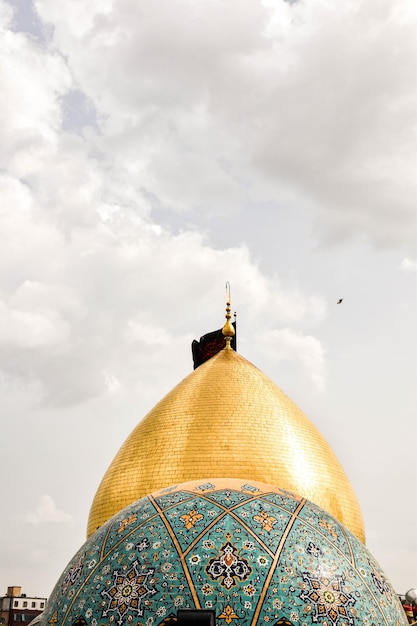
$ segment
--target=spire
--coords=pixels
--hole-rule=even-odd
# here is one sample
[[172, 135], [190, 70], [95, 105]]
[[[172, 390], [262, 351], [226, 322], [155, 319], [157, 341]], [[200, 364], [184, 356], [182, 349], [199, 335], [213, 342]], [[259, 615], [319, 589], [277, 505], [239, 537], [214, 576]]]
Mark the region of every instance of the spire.
[[231, 338], [235, 335], [235, 331], [233, 326], [230, 321], [231, 317], [230, 312], [231, 311], [230, 304], [230, 283], [226, 281], [226, 321], [222, 329], [222, 333], [226, 340], [226, 349], [230, 349]]
[[193, 339], [192, 346], [192, 351], [194, 370], [227, 346], [236, 351], [237, 347], [236, 336], [236, 312], [234, 315], [234, 322], [230, 324], [230, 284], [226, 282], [226, 298], [227, 302], [226, 315], [226, 322], [224, 327], [201, 336], [199, 341]]

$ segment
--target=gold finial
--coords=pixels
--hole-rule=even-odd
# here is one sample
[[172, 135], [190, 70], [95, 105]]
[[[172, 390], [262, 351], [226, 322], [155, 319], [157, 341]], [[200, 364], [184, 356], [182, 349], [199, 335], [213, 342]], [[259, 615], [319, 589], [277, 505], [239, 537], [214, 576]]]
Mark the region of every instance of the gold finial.
[[231, 317], [230, 312], [231, 311], [230, 304], [230, 283], [226, 281], [226, 322], [223, 327], [222, 331], [223, 335], [226, 339], [226, 349], [230, 348], [231, 338], [235, 335], [235, 331], [231, 322], [230, 321]]

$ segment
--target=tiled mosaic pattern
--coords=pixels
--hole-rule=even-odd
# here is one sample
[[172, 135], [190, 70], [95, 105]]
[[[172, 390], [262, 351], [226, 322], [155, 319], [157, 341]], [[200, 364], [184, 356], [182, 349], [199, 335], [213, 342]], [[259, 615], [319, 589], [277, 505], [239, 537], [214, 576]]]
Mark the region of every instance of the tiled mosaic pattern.
[[189, 375], [162, 399], [139, 423], [121, 447], [102, 480], [91, 507], [87, 535], [91, 535], [112, 516], [140, 498], [168, 485], [198, 479], [207, 476], [220, 478], [226, 476], [270, 483], [309, 499], [339, 520], [364, 542], [365, 538], [362, 516], [357, 498], [345, 473], [334, 453], [319, 431], [295, 403], [270, 379], [251, 363], [231, 349], [224, 349]]
[[390, 584], [376, 562], [361, 542], [336, 520], [311, 502], [262, 483], [240, 481], [235, 479], [210, 479], [171, 487], [144, 498], [126, 508], [99, 529], [83, 546], [68, 565], [54, 589], [42, 620], [42, 626], [85, 624], [89, 626], [114, 625], [157, 626], [170, 623], [178, 608], [214, 608], [218, 626], [246, 626], [258, 624], [305, 626], [402, 626], [407, 623], [404, 613]]

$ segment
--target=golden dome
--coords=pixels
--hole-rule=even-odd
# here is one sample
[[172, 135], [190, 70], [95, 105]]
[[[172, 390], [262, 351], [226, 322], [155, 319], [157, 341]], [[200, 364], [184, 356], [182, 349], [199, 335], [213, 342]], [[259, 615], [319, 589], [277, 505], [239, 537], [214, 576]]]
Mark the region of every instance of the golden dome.
[[213, 478], [235, 478], [272, 484], [311, 500], [347, 526], [360, 540], [364, 542], [364, 528], [360, 508], [347, 476], [330, 447], [316, 428], [292, 400], [255, 366], [228, 346], [190, 374], [159, 402], [144, 418], [125, 441], [107, 471], [97, 491], [90, 511], [87, 534], [89, 536], [112, 516], [141, 497], [168, 486], [209, 476]]

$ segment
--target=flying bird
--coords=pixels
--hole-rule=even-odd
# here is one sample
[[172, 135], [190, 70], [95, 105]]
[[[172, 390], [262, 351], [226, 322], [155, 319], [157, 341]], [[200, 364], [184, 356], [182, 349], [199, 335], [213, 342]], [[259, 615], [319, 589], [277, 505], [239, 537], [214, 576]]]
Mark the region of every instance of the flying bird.
[[337, 302], [337, 304], [339, 304], [343, 302], [343, 298], [340, 298]]

